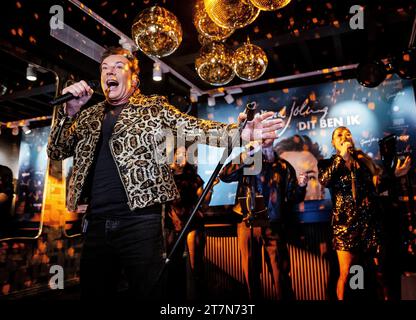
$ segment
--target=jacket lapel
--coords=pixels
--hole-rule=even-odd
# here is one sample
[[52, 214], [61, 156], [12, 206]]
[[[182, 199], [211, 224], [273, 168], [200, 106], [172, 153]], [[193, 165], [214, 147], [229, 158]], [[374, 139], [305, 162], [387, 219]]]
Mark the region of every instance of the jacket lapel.
[[88, 111], [89, 111], [88, 118], [94, 121], [99, 120], [103, 117], [105, 108], [105, 101], [102, 101], [94, 106], [90, 107]]
[[94, 135], [99, 135], [101, 131], [102, 123], [104, 116], [105, 105], [105, 101], [103, 101], [94, 106], [93, 106], [88, 109], [88, 113], [85, 117], [87, 120], [85, 124], [89, 128], [89, 132]]

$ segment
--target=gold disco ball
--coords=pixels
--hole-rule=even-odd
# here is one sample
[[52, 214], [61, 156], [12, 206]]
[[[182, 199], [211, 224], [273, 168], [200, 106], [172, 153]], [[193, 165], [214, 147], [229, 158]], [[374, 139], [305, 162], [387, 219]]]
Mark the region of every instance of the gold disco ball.
[[220, 41], [225, 39], [229, 37], [235, 30], [231, 28], [224, 28], [214, 23], [208, 15], [205, 9], [203, 0], [197, 0], [194, 11], [193, 22], [199, 34], [206, 38], [210, 39], [212, 41]]
[[268, 58], [263, 49], [258, 46], [252, 44], [248, 42], [236, 50], [234, 54], [234, 70], [237, 76], [242, 79], [247, 81], [251, 81], [255, 80], [259, 78], [263, 75], [267, 68], [268, 62]]
[[230, 28], [234, 29], [238, 28], [242, 28], [250, 24], [259, 16], [260, 10], [254, 6], [247, 0], [204, 0], [205, 8], [208, 15], [214, 22], [216, 24], [224, 28]]
[[212, 42], [212, 40], [206, 37], [201, 34], [198, 34], [198, 42], [202, 45], [200, 46], [204, 46]]
[[256, 7], [261, 10], [266, 11], [272, 11], [280, 9], [288, 5], [291, 1], [292, 0], [250, 0], [251, 3]]
[[176, 16], [167, 10], [159, 6], [154, 6], [144, 10], [136, 16], [133, 22], [132, 29], [132, 35], [133, 39], [141, 51], [150, 56], [159, 58], [167, 56], [173, 53], [179, 46], [182, 40], [182, 30], [181, 25]]
[[212, 85], [219, 86], [229, 83], [235, 76], [232, 63], [233, 57], [232, 51], [226, 47], [223, 43], [217, 42], [213, 42], [206, 44], [201, 48], [199, 56], [195, 59], [195, 67], [198, 74], [202, 80]]

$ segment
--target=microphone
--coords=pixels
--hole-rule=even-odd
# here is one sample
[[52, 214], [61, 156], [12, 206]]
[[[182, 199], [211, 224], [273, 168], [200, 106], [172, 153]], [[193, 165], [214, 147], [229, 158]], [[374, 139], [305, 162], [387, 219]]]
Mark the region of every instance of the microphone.
[[[49, 104], [53, 106], [64, 103], [75, 98], [77, 98], [71, 93], [67, 92], [67, 93], [57, 97], [49, 102]], [[85, 82], [94, 90], [96, 90], [99, 86], [100, 85], [99, 81], [95, 80], [89, 80]]]
[[256, 110], [256, 102], [251, 102], [246, 105], [246, 108], [244, 112], [247, 116], [246, 121], [251, 121], [255, 118], [254, 117]]
[[244, 111], [244, 112], [247, 116], [245, 120], [239, 124], [240, 128], [243, 129], [246, 125], [248, 121], [252, 121], [254, 118], [254, 117], [256, 110], [256, 102], [252, 101], [254, 102], [247, 103], [246, 107]]
[[350, 146], [350, 148], [349, 146], [347, 150], [348, 152], [352, 157], [355, 153], [355, 151], [354, 147]]

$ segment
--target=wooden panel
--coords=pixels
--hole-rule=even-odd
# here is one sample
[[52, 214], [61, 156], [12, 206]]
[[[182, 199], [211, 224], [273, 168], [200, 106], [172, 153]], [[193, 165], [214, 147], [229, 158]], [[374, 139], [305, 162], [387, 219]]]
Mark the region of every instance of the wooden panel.
[[[289, 251], [291, 262], [291, 272], [292, 286], [297, 300], [325, 300], [327, 297], [327, 288], [329, 276], [329, 262], [327, 258], [327, 247], [328, 232], [327, 224], [300, 224], [297, 229], [294, 236], [289, 237], [288, 242]], [[215, 228], [207, 228], [207, 239], [205, 253], [205, 257], [207, 268], [207, 279], [208, 283], [215, 283], [219, 286], [223, 286], [229, 289], [230, 283], [226, 278], [224, 274], [243, 284], [244, 284], [244, 277], [241, 265], [241, 257], [235, 231], [232, 226], [227, 226], [221, 231], [219, 227]], [[264, 255], [264, 250], [262, 250], [262, 271], [261, 278], [263, 293], [267, 299], [274, 299], [276, 297], [271, 275], [265, 262]], [[223, 271], [223, 275], [218, 274], [217, 270]]]

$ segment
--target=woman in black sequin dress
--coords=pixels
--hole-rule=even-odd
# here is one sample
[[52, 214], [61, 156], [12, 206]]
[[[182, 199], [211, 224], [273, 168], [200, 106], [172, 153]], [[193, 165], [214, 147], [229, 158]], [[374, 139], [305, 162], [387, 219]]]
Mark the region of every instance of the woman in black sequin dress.
[[340, 271], [340, 275], [337, 284], [337, 296], [341, 301], [344, 297], [344, 292], [351, 266], [357, 263], [361, 254], [374, 254], [378, 245], [377, 222], [378, 207], [376, 188], [380, 170], [371, 159], [361, 151], [355, 149], [351, 133], [347, 127], [339, 127], [332, 133], [332, 143], [337, 153], [329, 159], [320, 161], [318, 165], [319, 169], [319, 179], [321, 184], [330, 189], [333, 206], [332, 224], [333, 236], [333, 246], [337, 253]]

